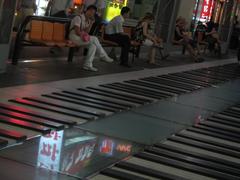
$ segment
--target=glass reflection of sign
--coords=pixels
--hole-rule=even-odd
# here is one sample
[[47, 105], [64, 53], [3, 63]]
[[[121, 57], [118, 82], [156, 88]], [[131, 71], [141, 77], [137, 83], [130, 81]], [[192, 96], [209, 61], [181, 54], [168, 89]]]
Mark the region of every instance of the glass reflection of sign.
[[109, 139], [106, 139], [105, 141], [104, 139], [100, 145], [100, 152], [107, 155], [112, 156], [113, 154], [114, 144], [113, 140]]
[[125, 153], [131, 153], [132, 147], [132, 145], [126, 144], [118, 144], [116, 148], [117, 151]]
[[[94, 137], [90, 137], [92, 138], [86, 137], [87, 141], [83, 142], [80, 144], [71, 146], [75, 148], [71, 148], [65, 149], [65, 152], [63, 156], [62, 161], [61, 171], [71, 174], [76, 174], [81, 169], [87, 165], [94, 151], [94, 150], [96, 143], [96, 138]], [[76, 140], [77, 139], [73, 140], [76, 141]]]
[[58, 171], [59, 169], [60, 161], [61, 149], [63, 137], [63, 131], [52, 131], [51, 133], [45, 136], [43, 136], [40, 138], [40, 142], [38, 156], [38, 167], [42, 168], [46, 168], [51, 170]]
[[209, 19], [210, 16], [211, 18], [213, 6], [214, 1], [212, 0], [203, 0], [202, 9], [200, 18], [203, 19]]
[[131, 144], [127, 144], [111, 140], [112, 139], [104, 139], [100, 144], [100, 153], [101, 153], [108, 156], [113, 156], [116, 152], [121, 153], [128, 153], [128, 154], [132, 152], [132, 146]]

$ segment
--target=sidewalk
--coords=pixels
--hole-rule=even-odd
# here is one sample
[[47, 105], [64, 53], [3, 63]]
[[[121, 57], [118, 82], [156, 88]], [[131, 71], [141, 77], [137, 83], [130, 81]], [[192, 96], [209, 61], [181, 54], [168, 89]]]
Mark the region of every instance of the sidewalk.
[[[0, 88], [5, 87], [30, 84], [35, 83], [47, 82], [70, 79], [77, 78], [87, 77], [110, 74], [128, 72], [135, 71], [139, 71], [145, 69], [152, 69], [156, 68], [176, 66], [188, 64], [195, 64], [188, 55], [182, 55], [180, 51], [174, 51], [170, 52], [170, 56], [165, 60], [158, 60], [159, 65], [148, 65], [145, 58], [147, 53], [144, 53], [144, 50], [141, 50], [140, 58], [135, 60], [132, 68], [128, 68], [124, 67], [118, 65], [119, 62], [115, 62], [111, 64], [101, 62], [97, 59], [95, 59], [94, 64], [99, 70], [98, 72], [90, 72], [82, 70], [83, 58], [81, 55], [81, 51], [77, 53], [72, 63], [67, 62], [67, 49], [63, 49], [63, 51], [55, 55], [49, 53], [49, 48], [28, 47], [23, 50], [21, 58], [17, 66], [12, 66], [10, 60], [7, 66], [7, 70], [5, 74], [0, 74]], [[235, 58], [235, 52], [231, 52], [228, 56], [223, 56], [220, 60]], [[207, 55], [204, 57], [206, 62], [210, 62], [218, 59]]]

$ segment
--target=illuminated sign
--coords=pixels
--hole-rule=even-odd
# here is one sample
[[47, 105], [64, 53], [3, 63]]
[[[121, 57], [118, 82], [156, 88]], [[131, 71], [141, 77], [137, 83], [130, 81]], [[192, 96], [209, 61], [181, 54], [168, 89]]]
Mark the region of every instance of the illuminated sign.
[[203, 19], [209, 19], [210, 16], [211, 18], [213, 6], [214, 2], [214, 0], [204, 0], [202, 5], [202, 9], [200, 18]]
[[114, 141], [110, 139], [107, 139], [103, 140], [100, 144], [100, 153], [101, 153], [108, 156], [113, 156], [116, 152], [125, 153], [131, 153], [132, 151], [132, 146], [131, 144], [127, 144]]
[[131, 153], [132, 147], [132, 145], [119, 144], [118, 146], [117, 144], [116, 150], [120, 152], [127, 153]]
[[106, 21], [110, 21], [112, 19], [116, 16], [120, 15], [120, 14], [122, 7], [126, 6], [127, 4], [127, 0], [113, 0], [109, 2], [108, 3], [106, 9], [106, 14], [105, 19]]
[[114, 144], [113, 140], [107, 139], [105, 140], [103, 140], [100, 146], [100, 152], [107, 155], [112, 156], [113, 154]]
[[37, 166], [41, 168], [44, 168], [56, 171], [60, 170], [59, 169], [60, 159], [62, 142], [63, 138], [63, 131], [52, 131], [51, 133], [45, 136], [42, 136], [40, 139], [39, 149], [38, 156], [38, 162]]

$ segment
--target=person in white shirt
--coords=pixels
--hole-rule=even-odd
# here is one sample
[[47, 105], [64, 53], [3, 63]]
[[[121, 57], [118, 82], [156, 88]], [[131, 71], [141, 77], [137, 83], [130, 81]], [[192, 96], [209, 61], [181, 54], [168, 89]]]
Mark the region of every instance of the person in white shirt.
[[47, 11], [50, 11], [50, 16], [66, 18], [68, 15], [68, 9], [74, 6], [74, 0], [50, 0], [47, 7]]
[[128, 56], [131, 44], [131, 43], [130, 39], [128, 35], [124, 33], [123, 28], [123, 24], [125, 20], [125, 18], [128, 18], [130, 13], [130, 8], [127, 7], [123, 7], [121, 10], [121, 15], [114, 17], [108, 24], [105, 29], [105, 39], [112, 41], [120, 45], [121, 47], [120, 65], [128, 67], [130, 67], [128, 63]]
[[100, 57], [100, 60], [107, 62], [113, 62], [113, 59], [110, 58], [105, 51], [99, 42], [98, 38], [94, 36], [90, 36], [90, 40], [88, 41], [84, 41], [81, 36], [82, 36], [83, 31], [88, 33], [91, 27], [94, 22], [94, 16], [97, 10], [96, 6], [90, 4], [84, 14], [82, 14], [79, 11], [79, 15], [74, 17], [72, 21], [70, 26], [70, 30], [69, 39], [74, 43], [80, 46], [85, 44], [88, 48], [88, 50], [87, 54], [83, 67], [83, 69], [91, 71], [98, 71], [98, 69], [94, 67], [93, 66], [93, 61], [96, 53], [98, 53]]

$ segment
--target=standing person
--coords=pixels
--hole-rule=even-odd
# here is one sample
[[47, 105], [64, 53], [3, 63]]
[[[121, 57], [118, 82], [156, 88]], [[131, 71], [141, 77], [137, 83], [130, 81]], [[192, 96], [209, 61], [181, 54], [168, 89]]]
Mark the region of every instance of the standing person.
[[17, 12], [18, 14], [15, 21], [15, 26], [14, 24], [15, 29], [18, 29], [19, 27], [23, 22], [27, 16], [29, 16], [33, 15], [36, 11], [37, 10], [37, 6], [35, 0], [19, 0], [17, 6]]
[[156, 64], [155, 59], [156, 54], [156, 50], [159, 49], [162, 57], [163, 59], [163, 55], [161, 49], [163, 49], [163, 44], [162, 39], [161, 39], [158, 37], [152, 32], [151, 25], [149, 25], [153, 22], [154, 18], [154, 15], [151, 13], [146, 13], [146, 14], [138, 23], [135, 30], [134, 40], [141, 43], [145, 46], [150, 47], [149, 58], [148, 63], [151, 64]]
[[50, 16], [56, 17], [67, 18], [68, 16], [68, 12], [69, 8], [73, 7], [74, 3], [74, 1], [72, 0], [49, 0], [49, 1], [46, 12], [50, 12]]
[[130, 39], [128, 35], [124, 33], [123, 28], [123, 24], [126, 18], [128, 18], [130, 13], [130, 8], [126, 7], [123, 7], [121, 10], [121, 15], [115, 17], [110, 21], [106, 27], [105, 32], [104, 38], [108, 40], [112, 41], [120, 45], [121, 47], [120, 65], [127, 67], [131, 67], [130, 66], [128, 63], [128, 57], [131, 44]]
[[86, 45], [88, 48], [88, 50], [85, 62], [84, 61], [83, 69], [91, 71], [98, 71], [98, 69], [94, 67], [93, 66], [93, 61], [96, 53], [98, 53], [100, 57], [101, 60], [107, 62], [113, 62], [113, 59], [110, 58], [100, 44], [98, 38], [94, 36], [90, 36], [90, 37], [89, 41], [83, 39], [84, 32], [89, 32], [93, 23], [94, 23], [94, 16], [97, 10], [96, 6], [90, 4], [84, 14], [79, 13], [79, 15], [74, 17], [71, 23], [70, 29], [70, 33], [69, 37], [71, 41], [80, 46], [81, 45]]

